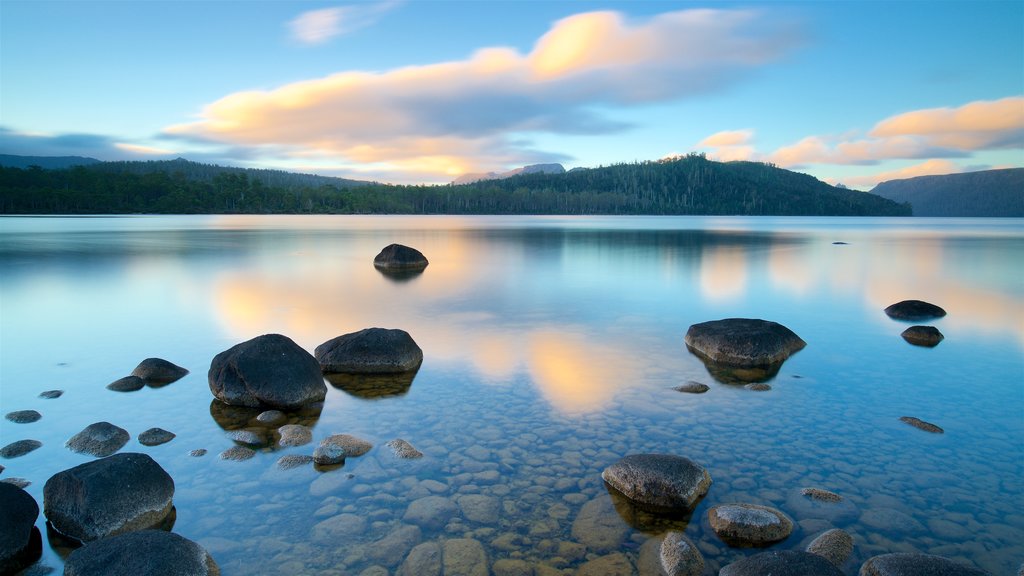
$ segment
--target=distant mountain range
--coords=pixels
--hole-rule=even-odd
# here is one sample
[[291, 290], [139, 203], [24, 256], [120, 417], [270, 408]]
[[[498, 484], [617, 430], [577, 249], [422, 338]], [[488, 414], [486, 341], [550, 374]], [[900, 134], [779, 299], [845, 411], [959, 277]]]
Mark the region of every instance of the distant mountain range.
[[45, 169], [59, 169], [97, 164], [102, 162], [94, 158], [77, 156], [63, 156], [59, 157], [37, 156], [24, 156], [5, 154], [0, 154], [0, 166], [19, 168], [28, 168], [32, 166], [38, 166]]
[[1024, 217], [1024, 168], [1012, 168], [943, 175], [926, 176], [881, 182], [870, 193], [901, 203], [910, 203], [915, 216], [938, 217]]
[[563, 165], [556, 163], [530, 165], [503, 172], [473, 173], [465, 174], [455, 179], [452, 184], [456, 185], [469, 184], [481, 181], [488, 180], [502, 179], [523, 174], [535, 174], [539, 173], [552, 174], [561, 174], [566, 172]]

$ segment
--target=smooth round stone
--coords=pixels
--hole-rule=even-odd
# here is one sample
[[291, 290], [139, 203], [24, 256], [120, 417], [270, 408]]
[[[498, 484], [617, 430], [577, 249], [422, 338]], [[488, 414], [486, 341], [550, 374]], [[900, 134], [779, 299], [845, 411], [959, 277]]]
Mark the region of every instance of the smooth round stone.
[[907, 342], [913, 345], [925, 347], [934, 347], [940, 343], [944, 338], [943, 334], [936, 328], [932, 326], [911, 326], [901, 333], [902, 338]]
[[42, 443], [36, 440], [27, 439], [13, 442], [0, 449], [0, 457], [7, 458], [14, 458], [22, 456], [35, 450], [42, 446]]
[[940, 427], [934, 424], [919, 419], [915, 417], [908, 416], [904, 416], [900, 418], [901, 421], [921, 430], [932, 433], [939, 434], [944, 433], [944, 430]]
[[20, 424], [36, 422], [42, 418], [42, 415], [38, 412], [34, 410], [21, 410], [19, 411], [13, 411], [6, 414], [5, 417], [9, 421]]
[[126, 376], [111, 383], [106, 386], [107, 389], [118, 392], [132, 392], [140, 390], [145, 387], [146, 384], [144, 380], [136, 376]]
[[236, 442], [249, 446], [263, 447], [267, 445], [270, 441], [267, 434], [251, 430], [242, 430], [230, 430], [225, 433], [227, 437]]
[[163, 444], [168, 442], [175, 438], [175, 434], [160, 428], [151, 428], [139, 434], [138, 439], [139, 443], [148, 446], [154, 446]]
[[179, 535], [161, 530], [143, 530], [102, 539], [72, 551], [65, 563], [64, 576], [217, 576], [221, 573], [214, 560], [202, 546]]
[[667, 534], [660, 547], [660, 557], [662, 569], [667, 576], [699, 576], [703, 573], [704, 565], [703, 557], [692, 541], [681, 532], [672, 531]]
[[690, 326], [685, 336], [685, 342], [687, 347], [713, 362], [734, 366], [765, 366], [781, 363], [794, 353], [804, 348], [807, 344], [788, 328], [778, 323], [759, 319], [731, 318], [701, 323]]
[[335, 444], [322, 444], [315, 449], [312, 457], [315, 464], [321, 466], [331, 466], [341, 464], [345, 462], [346, 452], [344, 448]]
[[368, 328], [357, 332], [342, 335], [323, 343], [315, 349], [315, 357], [324, 373], [372, 374], [409, 372], [418, 368], [423, 360], [422, 350], [407, 332], [398, 329]]
[[167, 384], [176, 381], [189, 373], [188, 370], [164, 359], [158, 358], [146, 358], [132, 371], [131, 375], [141, 378], [147, 383], [160, 384]]
[[88, 426], [66, 442], [65, 446], [74, 452], [87, 454], [98, 457], [105, 457], [115, 453], [131, 439], [127, 431], [108, 422], [98, 422]]
[[391, 244], [382, 249], [380, 253], [374, 258], [374, 266], [379, 269], [391, 271], [412, 271], [423, 270], [428, 266], [429, 262], [419, 250], [400, 244]]
[[417, 525], [425, 529], [437, 529], [444, 526], [449, 520], [458, 514], [459, 510], [458, 506], [449, 499], [439, 496], [426, 496], [410, 503], [403, 517], [404, 522]]
[[705, 495], [711, 483], [711, 477], [705, 469], [688, 458], [664, 454], [638, 454], [626, 456], [602, 471], [602, 479], [631, 500], [639, 504], [658, 508], [675, 509], [689, 509], [694, 507], [698, 500]]
[[841, 496], [835, 493], [822, 489], [810, 487], [801, 489], [801, 494], [809, 499], [821, 502], [830, 502], [837, 503], [843, 500]]
[[296, 409], [311, 403], [323, 401], [326, 396], [326, 387], [318, 364], [315, 358], [287, 337], [279, 334], [266, 334], [238, 344], [214, 357], [208, 373], [209, 388], [217, 399], [229, 405], [259, 408]]
[[699, 394], [707, 392], [709, 389], [709, 385], [694, 381], [688, 381], [687, 383], [673, 388], [675, 391], [694, 394]]
[[312, 441], [312, 432], [310, 428], [302, 425], [292, 424], [288, 424], [277, 429], [281, 437], [278, 443], [281, 446], [299, 446], [307, 444]]
[[895, 553], [871, 557], [862, 566], [859, 572], [859, 576], [987, 576], [987, 572], [955, 562], [939, 556], [917, 553]]
[[287, 416], [283, 412], [276, 410], [269, 410], [260, 413], [256, 418], [257, 421], [263, 424], [270, 425], [270, 426], [282, 423], [287, 420]]
[[55, 399], [60, 397], [65, 392], [62, 390], [50, 390], [39, 393], [39, 397], [45, 399]]
[[723, 504], [711, 508], [708, 512], [708, 517], [713, 530], [726, 544], [744, 546], [763, 546], [786, 539], [792, 533], [793, 523], [783, 512], [770, 507], [751, 504]]
[[402, 439], [395, 439], [386, 443], [387, 446], [391, 448], [395, 455], [404, 459], [414, 459], [423, 457], [423, 453], [418, 450], [408, 442]]
[[769, 551], [750, 556], [726, 566], [719, 571], [720, 576], [845, 576], [839, 569], [823, 557], [806, 552], [788, 550], [784, 551]]
[[242, 461], [250, 459], [255, 456], [255, 451], [247, 447], [236, 445], [219, 454], [220, 459], [235, 461]]
[[848, 533], [841, 529], [832, 529], [821, 534], [817, 537], [807, 546], [806, 551], [823, 557], [837, 567], [841, 567], [849, 557], [853, 550], [854, 544], [852, 536]]
[[35, 524], [39, 514], [39, 507], [31, 495], [12, 483], [0, 482], [0, 535], [0, 574], [14, 574], [36, 560], [41, 554], [41, 536]]
[[946, 311], [937, 305], [918, 300], [905, 300], [888, 306], [884, 311], [890, 318], [902, 320], [918, 320], [943, 317], [946, 315]]
[[314, 461], [314, 457], [307, 455], [284, 455], [278, 459], [276, 464], [279, 469], [288, 470], [308, 465]]
[[194, 457], [199, 457], [203, 456], [208, 453], [206, 449], [194, 449], [189, 452], [189, 456]]
[[347, 434], [337, 434], [328, 437], [321, 441], [320, 446], [332, 445], [337, 446], [343, 449], [347, 457], [356, 457], [361, 456], [368, 452], [373, 447], [372, 443], [358, 437]]

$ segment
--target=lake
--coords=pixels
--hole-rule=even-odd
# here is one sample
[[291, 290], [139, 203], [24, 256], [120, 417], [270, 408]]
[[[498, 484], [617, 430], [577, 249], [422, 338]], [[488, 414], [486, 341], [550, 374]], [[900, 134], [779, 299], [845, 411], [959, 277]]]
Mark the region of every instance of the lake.
[[[1021, 219], [630, 217], [143, 216], [0, 219], [0, 400], [3, 412], [38, 409], [43, 419], [26, 425], [0, 420], [1, 445], [32, 438], [44, 446], [24, 456], [2, 460], [0, 479], [24, 478], [41, 508], [43, 485], [52, 474], [92, 459], [64, 448], [66, 440], [92, 422], [110, 421], [133, 435], [122, 450], [149, 453], [176, 481], [174, 531], [209, 549], [224, 574], [394, 574], [412, 546], [464, 537], [480, 543], [496, 573], [517, 566], [547, 566], [551, 575], [616, 564], [649, 575], [665, 530], [683, 530], [704, 554], [707, 574], [758, 549], [730, 548], [710, 530], [706, 510], [719, 503], [742, 502], [774, 506], [794, 519], [794, 533], [773, 549], [801, 549], [820, 532], [837, 526], [853, 535], [856, 547], [843, 572], [853, 575], [864, 560], [881, 553], [915, 551], [937, 554], [999, 574], [1014, 574], [1024, 559], [1024, 225]], [[295, 447], [265, 447], [241, 463], [217, 457], [234, 444], [227, 431], [251, 425], [251, 415], [214, 402], [206, 377], [215, 354], [266, 332], [285, 334], [308, 351], [338, 335], [376, 326], [407, 330], [424, 351], [424, 363], [411, 382], [389, 382], [383, 395], [344, 383], [331, 384], [322, 408], [289, 417], [312, 428], [313, 443]], [[785, 324], [808, 343], [770, 379], [768, 392], [716, 380], [682, 340], [690, 324], [731, 317], [761, 318]], [[605, 489], [601, 470], [627, 454], [653, 452], [686, 456], [707, 468], [714, 483], [690, 517], [668, 519], [637, 513]], [[310, 454], [321, 438], [341, 432], [369, 440], [375, 448], [334, 470], [277, 467], [280, 456]], [[899, 334], [912, 323], [891, 320], [882, 309], [906, 298], [942, 305], [949, 315], [931, 322], [946, 338], [934, 348], [909, 345]], [[105, 389], [148, 357], [163, 357], [192, 371], [171, 385], [123, 394]], [[431, 263], [421, 275], [399, 279], [383, 275], [372, 264], [375, 254], [393, 241], [420, 249]], [[44, 555], [31, 574], [59, 572], [69, 544], [47, 531], [41, 514]], [[436, 522], [410, 522], [410, 504], [433, 495]], [[140, 446], [136, 436], [152, 426], [170, 430], [177, 438], [158, 446]], [[384, 444], [402, 437], [425, 454], [420, 460], [401, 460]], [[815, 504], [799, 494], [807, 486], [841, 494], [839, 506]], [[942, 426], [944, 434], [930, 434], [899, 421], [909, 415]], [[672, 389], [693, 379], [711, 387], [702, 395]], [[56, 400], [38, 397], [53, 388], [66, 391]]]

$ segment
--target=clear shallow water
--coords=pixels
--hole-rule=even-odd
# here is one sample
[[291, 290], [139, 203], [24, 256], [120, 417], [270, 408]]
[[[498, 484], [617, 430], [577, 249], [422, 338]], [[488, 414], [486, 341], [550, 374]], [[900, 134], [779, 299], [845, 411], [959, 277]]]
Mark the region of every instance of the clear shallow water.
[[[619, 554], [639, 574], [649, 574], [659, 536], [668, 528], [682, 529], [704, 552], [708, 572], [757, 550], [728, 548], [710, 531], [705, 514], [715, 503], [746, 502], [775, 506], [793, 517], [798, 528], [774, 548], [794, 550], [831, 526], [849, 530], [857, 544], [846, 573], [874, 554], [913, 550], [945, 555], [999, 574], [1013, 573], [1024, 560], [1024, 227], [1020, 220], [722, 218], [290, 217], [7, 218], [0, 220], [0, 401], [3, 413], [32, 408], [44, 414], [36, 424], [0, 423], [0, 445], [29, 437], [45, 444], [26, 456], [4, 460], [1, 478], [24, 477], [38, 502], [50, 475], [90, 459], [64, 449], [63, 442], [89, 424], [105, 420], [127, 429], [134, 439], [123, 449], [151, 454], [175, 478], [176, 532], [202, 543], [227, 574], [288, 573], [355, 574], [377, 564], [394, 573], [413, 543], [464, 538], [480, 541], [491, 564], [512, 558], [573, 573], [588, 562]], [[214, 355], [237, 343], [270, 331], [287, 335], [309, 351], [334, 336], [372, 326], [407, 329], [423, 349], [426, 360], [411, 385], [391, 396], [368, 399], [331, 385], [321, 413], [294, 419], [313, 426], [314, 444], [262, 451], [246, 462], [221, 461], [216, 455], [234, 444], [224, 431], [244, 424], [212, 403], [205, 375]], [[759, 317], [783, 323], [809, 342], [760, 393], [717, 382], [682, 343], [690, 324], [727, 317]], [[691, 518], [658, 521], [638, 516], [608, 495], [599, 473], [622, 455], [661, 451], [686, 456], [708, 467], [714, 484]], [[319, 439], [340, 432], [373, 441], [374, 449], [335, 471], [278, 470], [274, 463], [284, 454], [310, 454]], [[909, 297], [938, 303], [950, 314], [933, 322], [947, 338], [933, 350], [909, 345], [898, 336], [909, 324], [890, 320], [881, 309]], [[104, 389], [151, 355], [168, 359], [192, 371], [176, 384], [124, 394]], [[399, 283], [376, 272], [371, 259], [392, 241], [420, 248], [432, 263], [422, 275]], [[449, 520], [413, 533], [403, 519], [411, 502], [433, 494], [449, 499], [455, 511]], [[807, 485], [835, 491], [847, 500], [841, 508], [814, 506], [797, 494]], [[178, 434], [169, 444], [144, 448], [134, 437], [154, 425]], [[401, 436], [427, 455], [420, 461], [400, 460], [383, 444]], [[897, 420], [906, 414], [937, 423], [946, 434], [928, 435]], [[44, 537], [42, 565], [60, 571], [62, 547]], [[670, 389], [692, 379], [712, 387], [701, 396]], [[66, 390], [58, 400], [37, 398], [50, 388]], [[187, 454], [196, 447], [210, 450], [200, 459]]]

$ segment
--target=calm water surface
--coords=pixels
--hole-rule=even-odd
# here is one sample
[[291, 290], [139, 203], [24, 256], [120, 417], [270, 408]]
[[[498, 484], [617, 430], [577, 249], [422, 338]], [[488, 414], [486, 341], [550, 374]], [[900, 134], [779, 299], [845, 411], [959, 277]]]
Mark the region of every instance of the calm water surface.
[[[722, 502], [747, 502], [775, 506], [793, 517], [797, 529], [777, 549], [801, 549], [818, 533], [837, 526], [853, 534], [856, 546], [847, 575], [873, 554], [902, 551], [934, 552], [1000, 574], [1013, 574], [1024, 560], [1024, 225], [1021, 220], [708, 218], [368, 217], [214, 217], [0, 218], [0, 402], [3, 412], [35, 408], [44, 418], [33, 424], [0, 421], [1, 445], [30, 437], [44, 446], [22, 457], [3, 460], [2, 478], [25, 478], [37, 502], [50, 475], [90, 459], [65, 449], [64, 441], [92, 422], [108, 421], [127, 429], [134, 439], [122, 450], [150, 453], [175, 479], [176, 531], [208, 548], [225, 574], [358, 574], [376, 564], [394, 574], [411, 547], [422, 542], [469, 538], [479, 541], [495, 569], [517, 560], [570, 573], [609, 554], [641, 574], [652, 574], [659, 538], [668, 529], [683, 529], [705, 554], [707, 574], [757, 550], [728, 548], [708, 527], [706, 509]], [[216, 353], [263, 333], [283, 333], [309, 351], [330, 338], [371, 326], [405, 329], [424, 349], [425, 361], [412, 383], [394, 383], [386, 396], [374, 397], [348, 385], [330, 386], [322, 411], [291, 416], [313, 428], [313, 444], [262, 450], [248, 462], [221, 461], [217, 455], [233, 445], [225, 431], [250, 425], [251, 414], [221, 409], [209, 392], [206, 373]], [[784, 323], [809, 343], [760, 392], [716, 381], [682, 343], [690, 324], [729, 317], [757, 317]], [[644, 452], [683, 454], [709, 468], [713, 486], [690, 518], [660, 519], [640, 516], [607, 493], [600, 472], [623, 455]], [[882, 308], [911, 297], [941, 304], [950, 314], [933, 322], [947, 338], [933, 349], [910, 346], [899, 335], [909, 324], [889, 320]], [[375, 448], [336, 470], [278, 469], [282, 454], [311, 454], [318, 440], [341, 432], [373, 441]], [[169, 386], [119, 394], [104, 388], [153, 355], [187, 367], [192, 373]], [[371, 259], [392, 241], [418, 247], [431, 261], [424, 274], [398, 282], [375, 271]], [[408, 529], [410, 502], [438, 495], [452, 504], [433, 524]], [[67, 545], [44, 535], [44, 556], [31, 573], [60, 572]], [[810, 486], [833, 490], [846, 499], [839, 507], [811, 504], [798, 491]], [[400, 436], [426, 454], [422, 460], [399, 460], [384, 443]], [[178, 434], [168, 444], [144, 448], [134, 437], [153, 426]], [[946, 432], [932, 435], [898, 421], [905, 414], [936, 423]], [[671, 390], [689, 379], [707, 383], [711, 391], [697, 396]], [[40, 399], [39, 392], [65, 389], [59, 399]]]

